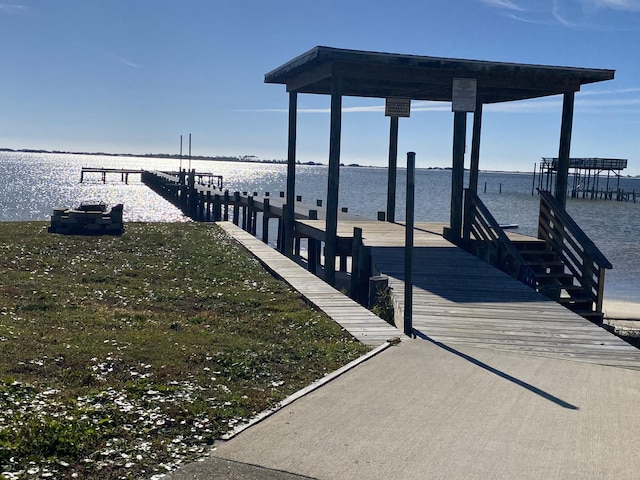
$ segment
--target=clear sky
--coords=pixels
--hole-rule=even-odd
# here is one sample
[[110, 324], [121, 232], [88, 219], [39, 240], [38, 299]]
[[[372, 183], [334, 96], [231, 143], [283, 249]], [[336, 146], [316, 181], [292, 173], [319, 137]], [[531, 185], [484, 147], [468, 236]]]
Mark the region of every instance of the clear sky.
[[[178, 153], [180, 135], [193, 134], [193, 155], [252, 155], [267, 159], [286, 159], [288, 96], [283, 85], [264, 84], [264, 74], [317, 45], [407, 54], [552, 65], [616, 69], [615, 80], [586, 86], [576, 96], [571, 156], [629, 158], [628, 174], [640, 174], [640, 0], [291, 0], [0, 0], [0, 148], [145, 153]], [[542, 156], [558, 156], [562, 97], [484, 107], [480, 168], [531, 171]], [[344, 98], [342, 162], [381, 166], [387, 163], [389, 119], [384, 117], [384, 100]], [[413, 102], [411, 119], [400, 119], [400, 165], [407, 150], [417, 152], [417, 167], [450, 166], [453, 117], [449, 105]], [[329, 100], [328, 96], [299, 95], [298, 160], [327, 162], [329, 139]]]

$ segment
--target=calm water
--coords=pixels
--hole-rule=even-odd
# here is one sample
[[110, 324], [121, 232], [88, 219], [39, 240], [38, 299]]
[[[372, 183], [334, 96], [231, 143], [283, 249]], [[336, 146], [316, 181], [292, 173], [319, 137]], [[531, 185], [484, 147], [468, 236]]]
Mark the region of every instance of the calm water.
[[[187, 221], [180, 211], [140, 183], [138, 175], [130, 175], [129, 186], [120, 182], [119, 176], [112, 174], [103, 185], [98, 173], [85, 178], [85, 183], [79, 184], [81, 166], [97, 167], [175, 170], [179, 167], [179, 160], [126, 157], [9, 153], [0, 152], [0, 221], [48, 220], [53, 208], [73, 206], [86, 199], [101, 199], [110, 204], [125, 203], [124, 221]], [[606, 297], [613, 299], [640, 301], [640, 249], [636, 240], [640, 235], [640, 204], [606, 201], [576, 200], [568, 199], [568, 211], [613, 264], [615, 269], [607, 272]], [[520, 233], [535, 235], [537, 226], [538, 196], [532, 194], [532, 174], [500, 173], [481, 172], [479, 180], [480, 197], [500, 223], [518, 223]], [[376, 218], [376, 211], [386, 210], [386, 170], [381, 168], [343, 167], [340, 173], [339, 206], [349, 208], [350, 213]], [[278, 193], [286, 188], [286, 166], [279, 164], [191, 161], [191, 168], [224, 176], [225, 188], [230, 191], [267, 192]], [[446, 171], [418, 169], [416, 173], [416, 221], [449, 221], [450, 174]], [[296, 172], [296, 193], [303, 196], [303, 202], [315, 204], [316, 199], [326, 199], [327, 167], [298, 166]], [[398, 174], [396, 219], [404, 220], [405, 172], [401, 169]], [[640, 191], [640, 178], [621, 178], [621, 189]], [[189, 161], [183, 159], [182, 166], [187, 167]]]

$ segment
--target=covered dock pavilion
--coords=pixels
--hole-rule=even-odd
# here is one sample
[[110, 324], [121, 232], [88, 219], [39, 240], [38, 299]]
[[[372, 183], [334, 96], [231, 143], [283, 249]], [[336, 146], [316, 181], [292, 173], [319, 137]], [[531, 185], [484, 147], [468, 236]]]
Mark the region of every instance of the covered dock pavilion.
[[[462, 237], [464, 181], [464, 165], [467, 113], [473, 113], [473, 118], [469, 189], [477, 192], [482, 115], [483, 105], [563, 94], [557, 173], [554, 195], [563, 207], [566, 203], [572, 126], [575, 94], [582, 85], [614, 79], [614, 70], [481, 61], [342, 49], [318, 46], [265, 74], [265, 83], [284, 84], [289, 95], [288, 170], [286, 200], [284, 253], [290, 257], [293, 253], [297, 112], [297, 95], [303, 93], [331, 95], [328, 182], [326, 208], [325, 279], [330, 285], [335, 285], [335, 268], [338, 208], [342, 97], [347, 96], [451, 102], [454, 122], [452, 164], [451, 214], [447, 237], [454, 242]], [[398, 117], [392, 115], [390, 122], [389, 169], [387, 200], [387, 220], [394, 221], [397, 151]]]

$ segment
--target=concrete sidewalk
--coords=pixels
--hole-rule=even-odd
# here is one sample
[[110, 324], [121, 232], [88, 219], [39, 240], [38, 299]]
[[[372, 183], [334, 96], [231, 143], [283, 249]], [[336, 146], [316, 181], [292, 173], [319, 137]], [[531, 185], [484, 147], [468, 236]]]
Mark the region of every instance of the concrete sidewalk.
[[241, 479], [467, 479], [636, 479], [640, 470], [640, 456], [637, 451], [640, 436], [640, 371], [480, 348], [447, 346], [423, 340], [409, 340], [384, 351], [226, 442], [218, 444], [211, 457], [187, 466], [170, 476], [173, 480], [216, 478]]

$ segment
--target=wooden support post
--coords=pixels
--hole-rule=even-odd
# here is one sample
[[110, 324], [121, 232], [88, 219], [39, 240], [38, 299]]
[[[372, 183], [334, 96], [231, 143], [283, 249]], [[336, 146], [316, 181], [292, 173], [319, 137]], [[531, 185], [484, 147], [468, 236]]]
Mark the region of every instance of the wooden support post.
[[396, 194], [397, 168], [398, 131], [399, 127], [399, 118], [396, 116], [390, 116], [390, 135], [389, 148], [387, 194], [387, 208], [386, 212], [388, 222], [395, 222]]
[[286, 206], [287, 210], [285, 215], [283, 210], [283, 217], [286, 219], [284, 227], [284, 255], [291, 257], [293, 254], [293, 249], [294, 243], [293, 237], [295, 217], [295, 205], [294, 201], [295, 197], [295, 174], [297, 130], [297, 92], [290, 92], [289, 97], [289, 118], [288, 141], [287, 175], [286, 202]]
[[377, 304], [379, 295], [383, 292], [388, 288], [388, 284], [389, 280], [388, 277], [380, 276], [373, 276], [369, 278], [368, 293], [368, 297], [367, 308], [371, 309]]
[[247, 208], [245, 211], [245, 216], [247, 217], [246, 224], [246, 230], [253, 235], [255, 235], [254, 226], [255, 207], [254, 204], [254, 198], [255, 197], [251, 196], [247, 198]]
[[363, 246], [360, 249], [360, 253], [358, 259], [358, 288], [356, 301], [362, 305], [366, 305], [368, 294], [368, 280], [371, 275], [372, 268], [371, 265], [371, 247]]
[[482, 112], [482, 104], [479, 96], [477, 96], [476, 109], [473, 115], [472, 140], [472, 143], [470, 159], [470, 167], [469, 188], [477, 193], [479, 169], [480, 144], [481, 134]]
[[222, 203], [219, 194], [214, 194], [213, 199], [213, 219], [216, 223], [222, 219]]
[[240, 196], [239, 192], [235, 191], [234, 194], [233, 207], [234, 205], [233, 212], [232, 221], [236, 226], [239, 225], [239, 218], [240, 200]]
[[352, 262], [350, 284], [350, 297], [357, 302], [359, 295], [360, 280], [359, 269], [359, 259], [362, 246], [362, 229], [358, 227], [354, 227], [353, 231], [352, 250]]
[[278, 231], [276, 248], [279, 252], [283, 253], [284, 246], [285, 226], [288, 209], [286, 208], [287, 204], [282, 205], [282, 217], [278, 219]]
[[211, 220], [211, 210], [212, 200], [211, 191], [207, 190], [206, 194], [205, 207], [205, 212], [206, 212], [205, 216], [206, 222], [210, 222]]
[[269, 231], [270, 205], [270, 199], [266, 197], [263, 201], [263, 205], [262, 228], [262, 241], [266, 244], [268, 244]]
[[454, 119], [453, 150], [453, 162], [451, 174], [452, 179], [451, 196], [451, 201], [450, 224], [447, 234], [448, 239], [455, 242], [461, 238], [462, 225], [463, 205], [464, 169], [464, 160], [466, 133], [466, 112], [454, 112]]
[[[315, 275], [317, 272], [317, 266], [319, 262], [320, 252], [320, 241], [316, 239], [309, 237], [307, 241], [308, 243], [307, 262], [308, 270]], [[309, 220], [318, 220], [318, 214], [317, 210], [309, 210]]]
[[404, 268], [405, 272], [404, 279], [405, 283], [404, 306], [404, 314], [403, 331], [409, 338], [413, 336], [412, 318], [413, 302], [413, 281], [412, 274], [413, 270], [412, 266], [414, 237], [414, 215], [415, 193], [415, 152], [408, 152], [407, 157], [406, 218], [405, 241], [405, 264]]
[[223, 220], [228, 222], [229, 218], [229, 213], [230, 201], [229, 194], [228, 190], [225, 190], [224, 195], [224, 201], [223, 199], [224, 205], [224, 209]]
[[563, 99], [562, 120], [560, 138], [556, 184], [555, 194], [554, 196], [563, 209], [566, 208], [566, 202], [568, 183], [568, 177], [570, 158], [570, 150], [575, 92], [565, 92]]
[[335, 262], [337, 247], [337, 231], [338, 209], [340, 152], [341, 136], [342, 84], [341, 73], [334, 71], [332, 82], [331, 101], [331, 114], [329, 160], [325, 236], [325, 247], [324, 278], [326, 282], [333, 286], [335, 285]]

